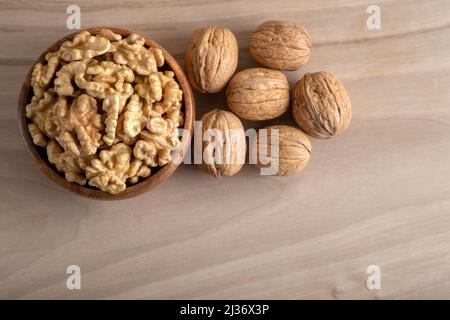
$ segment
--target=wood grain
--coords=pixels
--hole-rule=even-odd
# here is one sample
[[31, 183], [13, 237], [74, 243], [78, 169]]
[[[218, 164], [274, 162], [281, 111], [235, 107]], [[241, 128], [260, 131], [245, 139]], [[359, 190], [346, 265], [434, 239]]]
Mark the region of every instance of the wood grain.
[[[82, 11], [82, 28], [109, 25], [135, 30], [156, 40], [181, 62], [184, 48], [193, 29], [207, 25], [225, 25], [235, 32], [240, 46], [239, 70], [256, 65], [248, 56], [248, 40], [255, 27], [267, 19], [289, 19], [306, 25], [313, 42], [311, 61], [301, 70], [286, 73], [291, 85], [306, 72], [322, 70], [333, 72], [345, 85], [352, 100], [353, 120], [348, 132], [326, 141], [312, 139], [313, 149], [310, 164], [300, 175], [289, 177], [261, 177], [256, 169], [248, 165], [236, 176], [218, 182], [192, 165], [182, 165], [166, 183], [136, 198], [108, 203], [81, 198], [61, 190], [44, 176], [28, 158], [17, 130], [16, 104], [21, 84], [31, 63], [50, 44], [70, 32], [65, 28], [66, 8], [72, 1], [11, 2], [2, 0], [0, 4], [0, 142], [0, 297], [13, 299], [36, 298], [226, 298], [349, 299], [450, 298], [450, 55], [450, 2], [446, 0], [420, 0], [377, 1], [381, 8], [382, 30], [371, 31], [366, 28], [367, 8], [372, 0], [274, 1], [155, 1], [78, 1]], [[224, 93], [197, 96], [197, 118], [212, 108], [226, 108]], [[66, 290], [66, 266], [79, 264], [82, 274], [82, 290]], [[381, 290], [368, 290], [366, 268], [373, 263], [381, 267]], [[259, 123], [245, 122], [246, 127], [259, 127], [277, 123], [293, 123], [289, 114], [279, 119]]]

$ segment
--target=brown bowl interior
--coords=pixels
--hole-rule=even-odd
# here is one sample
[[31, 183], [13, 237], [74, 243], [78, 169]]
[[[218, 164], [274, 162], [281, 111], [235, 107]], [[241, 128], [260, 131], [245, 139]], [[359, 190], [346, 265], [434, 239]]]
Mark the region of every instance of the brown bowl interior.
[[[168, 178], [178, 167], [177, 163], [171, 162], [156, 170], [152, 169], [152, 175], [136, 184], [129, 186], [121, 193], [114, 195], [108, 193], [88, 186], [83, 186], [67, 181], [56, 169], [53, 165], [48, 162], [45, 149], [34, 145], [27, 128], [29, 120], [25, 115], [25, 107], [31, 99], [33, 92], [30, 83], [31, 75], [34, 65], [39, 62], [44, 62], [46, 53], [58, 50], [61, 44], [65, 41], [73, 39], [80, 30], [61, 39], [48, 48], [35, 62], [28, 73], [21, 90], [18, 103], [18, 113], [19, 129], [24, 141], [26, 149], [40, 170], [52, 180], [60, 186], [67, 190], [87, 197], [105, 200], [112, 200], [129, 198], [142, 193], [154, 187]], [[173, 57], [155, 41], [146, 38], [146, 46], [152, 47], [161, 48], [166, 61], [165, 68], [173, 71], [178, 82], [183, 92], [183, 102], [182, 109], [185, 117], [184, 128], [191, 133], [189, 137], [183, 137], [178, 152], [180, 159], [182, 159], [187, 151], [191, 140], [193, 129], [193, 124], [195, 117], [195, 104], [191, 88], [187, 79], [181, 68]], [[92, 34], [98, 33], [100, 29], [107, 28], [124, 37], [128, 36], [132, 32], [128, 30], [108, 27], [99, 27], [95, 28], [85, 29]]]

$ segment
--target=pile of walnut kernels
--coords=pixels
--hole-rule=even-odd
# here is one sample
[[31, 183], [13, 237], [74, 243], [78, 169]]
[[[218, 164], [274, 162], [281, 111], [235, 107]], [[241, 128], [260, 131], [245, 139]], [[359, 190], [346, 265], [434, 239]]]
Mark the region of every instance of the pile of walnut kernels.
[[182, 92], [172, 71], [158, 71], [165, 63], [162, 51], [157, 48], [148, 48], [144, 45], [145, 39], [135, 33], [124, 38], [108, 29], [104, 29], [94, 36], [85, 31], [78, 33], [73, 40], [64, 42], [58, 51], [47, 53], [44, 64], [37, 63], [32, 71], [31, 84], [34, 94], [26, 109], [26, 115], [30, 120], [28, 128], [34, 143], [38, 146], [46, 148], [49, 162], [71, 182], [98, 188], [114, 195], [124, 190], [128, 184], [134, 184], [151, 174], [151, 167], [162, 166], [171, 161], [171, 153], [180, 143], [177, 133], [177, 128], [183, 125], [183, 116], [180, 110], [182, 103]]

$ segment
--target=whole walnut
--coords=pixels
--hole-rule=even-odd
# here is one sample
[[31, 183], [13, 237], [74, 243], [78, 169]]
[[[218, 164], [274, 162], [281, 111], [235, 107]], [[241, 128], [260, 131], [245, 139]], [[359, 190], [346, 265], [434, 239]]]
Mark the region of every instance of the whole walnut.
[[255, 166], [259, 168], [268, 168], [274, 163], [279, 167], [270, 174], [282, 176], [292, 175], [304, 169], [310, 160], [311, 148], [311, 144], [306, 134], [300, 130], [290, 126], [284, 125], [273, 125], [265, 128], [259, 131], [255, 143], [253, 143], [252, 154], [256, 162]]
[[295, 70], [306, 64], [309, 59], [312, 43], [309, 35], [306, 29], [302, 26], [296, 23], [289, 21], [283, 21], [277, 20], [275, 21], [268, 21], [261, 24], [251, 36], [249, 50], [251, 57], [259, 63], [270, 68], [281, 70]]
[[276, 118], [285, 112], [289, 106], [289, 98], [290, 98], [288, 81], [285, 75], [280, 71], [263, 68], [249, 68], [234, 75], [229, 84], [226, 92], [228, 105], [231, 110], [240, 117], [249, 120], [266, 120]]
[[231, 112], [215, 109], [203, 115], [202, 120], [202, 154], [203, 156], [201, 168], [218, 178], [227, 176], [231, 176], [239, 172], [245, 162], [246, 150], [246, 141], [244, 129], [240, 119]]
[[305, 132], [314, 137], [323, 139], [328, 138], [347, 129], [351, 121], [351, 105], [349, 97], [346, 90], [341, 82], [334, 77], [331, 73], [325, 72], [318, 72], [314, 73], [307, 73], [296, 83], [291, 92], [291, 96], [293, 115], [296, 122]]
[[212, 93], [221, 91], [226, 85], [236, 70], [238, 59], [238, 46], [237, 41], [233, 33], [228, 29], [224, 27], [215, 27], [212, 26], [195, 30], [186, 48], [184, 61], [186, 73], [190, 83], [194, 88], [200, 92], [207, 92]]

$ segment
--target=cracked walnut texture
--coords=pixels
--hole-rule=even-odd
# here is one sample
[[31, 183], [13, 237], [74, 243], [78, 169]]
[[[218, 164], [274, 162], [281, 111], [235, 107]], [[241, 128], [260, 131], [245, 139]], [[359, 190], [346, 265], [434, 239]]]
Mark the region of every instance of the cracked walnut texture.
[[184, 120], [181, 110], [183, 92], [180, 88], [172, 71], [159, 71], [165, 63], [161, 48], [146, 48], [144, 38], [134, 33], [125, 38], [106, 28], [93, 35], [86, 31], [80, 32], [70, 41], [64, 42], [57, 52], [48, 52], [43, 63], [37, 63], [33, 68], [31, 80], [34, 95], [26, 108], [26, 115], [29, 120], [28, 129], [34, 144], [46, 149], [48, 160], [68, 181], [100, 189], [111, 194], [122, 192], [129, 185], [134, 184], [151, 175], [151, 167], [163, 166], [171, 161], [171, 151], [177, 148], [180, 143], [176, 129], [182, 125]]

